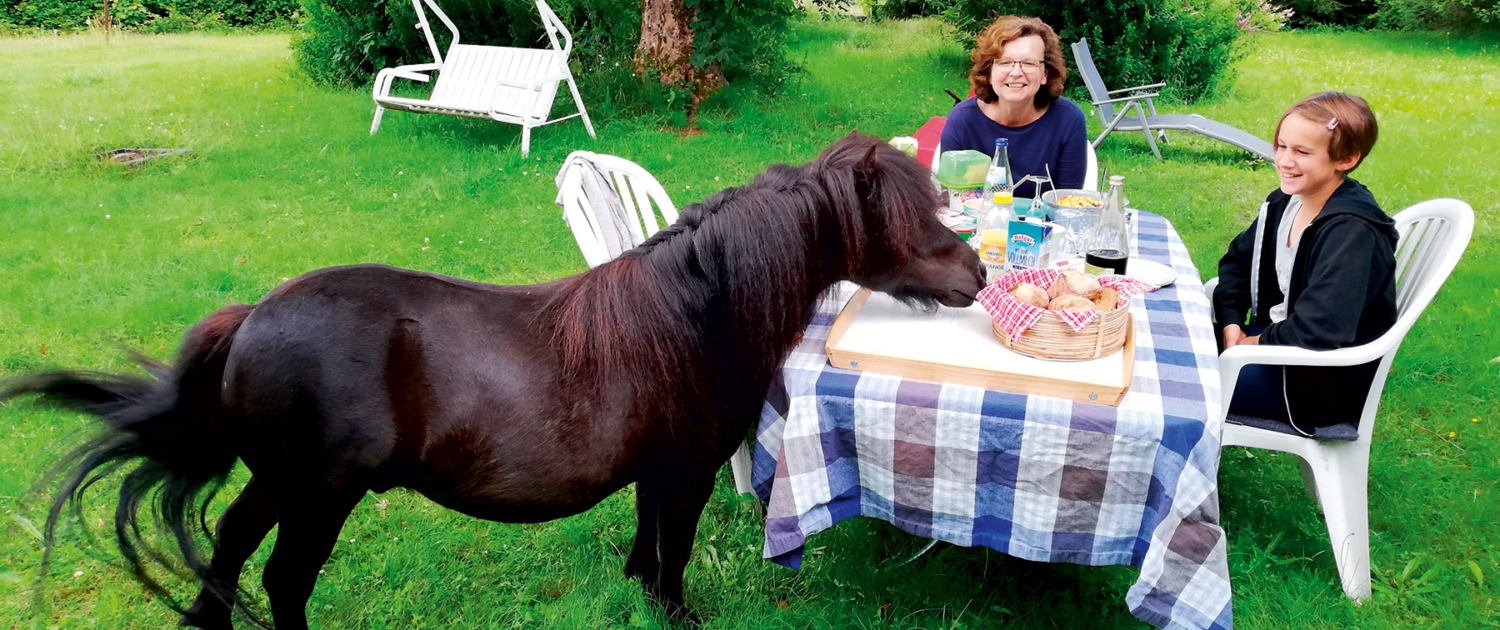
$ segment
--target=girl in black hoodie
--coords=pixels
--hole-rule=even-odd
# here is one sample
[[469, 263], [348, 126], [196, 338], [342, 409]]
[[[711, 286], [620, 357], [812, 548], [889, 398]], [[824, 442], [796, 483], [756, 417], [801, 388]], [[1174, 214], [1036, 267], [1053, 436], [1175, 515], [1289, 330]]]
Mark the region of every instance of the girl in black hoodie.
[[[1394, 274], [1397, 230], [1365, 186], [1347, 177], [1371, 151], [1378, 135], [1376, 119], [1363, 98], [1337, 92], [1324, 92], [1304, 98], [1284, 113], [1276, 128], [1274, 159], [1281, 185], [1269, 194], [1255, 221], [1231, 242], [1219, 265], [1220, 282], [1213, 296], [1214, 314], [1220, 328], [1221, 350], [1239, 344], [1274, 344], [1321, 350], [1364, 344], [1385, 333], [1396, 321]], [[1301, 434], [1312, 436], [1316, 428], [1358, 421], [1378, 361], [1350, 368], [1249, 366], [1241, 373], [1229, 413], [1286, 421]]]

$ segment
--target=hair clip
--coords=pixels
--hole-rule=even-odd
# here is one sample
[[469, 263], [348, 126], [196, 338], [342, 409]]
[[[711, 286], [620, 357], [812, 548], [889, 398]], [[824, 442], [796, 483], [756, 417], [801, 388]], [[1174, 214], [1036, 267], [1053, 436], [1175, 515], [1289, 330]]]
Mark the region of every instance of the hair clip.
[[1337, 128], [1339, 122], [1336, 117], [1331, 117], [1326, 124], [1326, 128], [1331, 131]]

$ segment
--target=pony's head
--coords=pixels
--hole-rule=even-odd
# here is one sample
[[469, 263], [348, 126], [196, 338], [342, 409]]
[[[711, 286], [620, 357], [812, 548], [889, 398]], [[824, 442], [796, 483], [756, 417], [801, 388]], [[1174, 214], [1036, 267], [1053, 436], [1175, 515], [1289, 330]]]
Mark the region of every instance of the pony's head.
[[975, 252], [950, 229], [942, 224], [937, 215], [941, 200], [931, 184], [928, 170], [905, 154], [877, 138], [852, 133], [826, 149], [815, 161], [806, 166], [827, 191], [838, 225], [820, 229], [838, 228], [839, 234], [830, 239], [842, 243], [845, 265], [842, 277], [873, 290], [884, 292], [913, 305], [931, 307], [936, 303], [956, 307], [968, 307], [984, 284], [984, 269]]

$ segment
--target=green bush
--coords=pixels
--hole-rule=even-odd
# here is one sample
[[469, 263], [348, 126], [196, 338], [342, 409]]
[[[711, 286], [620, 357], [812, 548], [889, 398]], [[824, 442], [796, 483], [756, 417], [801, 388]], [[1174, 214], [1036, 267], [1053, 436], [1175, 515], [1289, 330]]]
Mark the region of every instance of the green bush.
[[871, 16], [877, 19], [904, 19], [916, 17], [940, 15], [954, 6], [956, 0], [871, 0]]
[[[114, 27], [159, 32], [148, 26], [156, 21], [176, 15], [181, 16], [168, 21], [167, 28], [175, 28], [184, 18], [195, 24], [202, 22], [238, 27], [263, 27], [295, 24], [299, 13], [298, 0], [111, 0], [110, 17]], [[104, 13], [104, 0], [21, 0], [13, 3], [0, 3], [0, 21], [17, 27], [52, 30], [79, 30], [87, 28], [90, 20]]]
[[172, 8], [166, 16], [159, 16], [145, 25], [142, 30], [149, 33], [158, 34], [187, 32], [193, 30], [196, 25], [193, 19]]
[[9, 10], [12, 21], [16, 26], [44, 29], [74, 30], [87, 28], [89, 19], [99, 12], [93, 0], [20, 0]]
[[1277, 5], [1269, 0], [1239, 0], [1236, 12], [1239, 26], [1248, 31], [1279, 31], [1286, 27], [1294, 10]]
[[[1288, 26], [1295, 28], [1307, 28], [1320, 26], [1357, 27], [1367, 26], [1377, 10], [1377, 0], [1278, 0], [1277, 4], [1293, 10], [1293, 14], [1288, 21]], [[1438, 0], [1439, 5], [1449, 0]]]
[[[1116, 88], [1166, 81], [1165, 96], [1186, 100], [1199, 98], [1227, 80], [1233, 63], [1243, 54], [1238, 44], [1242, 29], [1236, 24], [1235, 3], [1221, 0], [956, 0], [944, 17], [957, 28], [966, 48], [972, 48], [974, 38], [999, 15], [1012, 14], [1038, 17], [1057, 31], [1065, 46], [1081, 38], [1087, 38], [1097, 67], [1106, 85]], [[1070, 66], [1069, 84], [1077, 94], [1081, 84], [1070, 50], [1064, 50]]]
[[165, 7], [169, 5], [181, 12], [193, 17], [199, 21], [211, 24], [218, 22], [233, 27], [251, 27], [274, 26], [295, 24], [300, 14], [299, 0], [156, 0]]
[[1375, 17], [1375, 24], [1382, 28], [1401, 30], [1449, 29], [1500, 31], [1500, 0], [1378, 0], [1379, 9]]

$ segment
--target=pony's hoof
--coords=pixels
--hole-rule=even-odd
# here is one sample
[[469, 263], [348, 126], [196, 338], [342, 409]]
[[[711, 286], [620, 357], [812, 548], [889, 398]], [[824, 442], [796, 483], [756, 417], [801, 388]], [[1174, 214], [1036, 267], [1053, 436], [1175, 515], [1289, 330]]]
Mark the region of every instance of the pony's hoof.
[[696, 629], [702, 627], [702, 621], [699, 616], [684, 604], [676, 604], [667, 606], [668, 619], [673, 623], [686, 628]]
[[180, 627], [200, 628], [206, 630], [233, 630], [230, 614], [215, 615], [196, 613], [190, 609], [179, 622]]
[[629, 558], [625, 564], [624, 569], [624, 575], [630, 579], [640, 580], [643, 584], [647, 583], [648, 577], [654, 578], [659, 573], [658, 566], [648, 566], [649, 563], [642, 561], [638, 561], [634, 558]]

